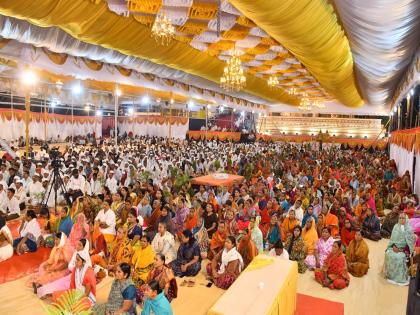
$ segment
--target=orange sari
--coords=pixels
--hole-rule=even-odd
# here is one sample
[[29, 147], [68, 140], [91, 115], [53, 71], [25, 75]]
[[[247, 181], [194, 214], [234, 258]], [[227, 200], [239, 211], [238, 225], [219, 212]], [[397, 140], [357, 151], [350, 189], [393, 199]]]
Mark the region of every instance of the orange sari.
[[288, 217], [286, 217], [281, 225], [281, 229], [282, 239], [283, 242], [286, 241], [288, 235], [292, 234], [295, 226], [299, 225], [299, 221], [296, 219], [290, 220], [290, 218]]
[[192, 214], [190, 210], [190, 212], [188, 216], [187, 217], [185, 224], [185, 228], [189, 230], [191, 230], [197, 225], [198, 219], [198, 213], [196, 210], [192, 209]]
[[339, 222], [337, 216], [334, 215], [330, 213], [328, 213], [325, 217], [324, 223], [325, 222], [324, 226], [330, 226], [331, 230], [331, 236], [335, 238], [339, 233]]

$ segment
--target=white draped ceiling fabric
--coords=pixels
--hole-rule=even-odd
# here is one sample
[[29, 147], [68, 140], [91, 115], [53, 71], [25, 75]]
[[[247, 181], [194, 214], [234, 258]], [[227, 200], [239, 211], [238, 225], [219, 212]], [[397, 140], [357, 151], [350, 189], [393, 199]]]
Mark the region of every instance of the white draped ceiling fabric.
[[132, 133], [135, 136], [143, 136], [147, 135], [167, 138], [169, 137], [177, 139], [185, 139], [187, 132], [189, 128], [189, 123], [181, 124], [173, 124], [169, 128], [169, 123], [165, 122], [164, 124], [154, 123], [146, 121], [140, 122], [133, 121], [128, 118], [119, 118], [118, 127], [120, 136], [126, 132], [128, 134]]
[[356, 73], [359, 88], [367, 104], [387, 106], [394, 105], [389, 103], [400, 80], [404, 78], [407, 68], [411, 62], [419, 46], [420, 40], [420, 0], [334, 0], [337, 11], [346, 31], [350, 44], [355, 63]]

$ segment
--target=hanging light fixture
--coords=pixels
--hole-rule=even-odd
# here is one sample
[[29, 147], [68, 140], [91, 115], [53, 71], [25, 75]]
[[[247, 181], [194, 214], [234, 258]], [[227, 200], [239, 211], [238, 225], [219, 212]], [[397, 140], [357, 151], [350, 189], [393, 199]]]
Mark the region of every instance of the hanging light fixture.
[[297, 95], [298, 93], [297, 89], [295, 88], [291, 88], [288, 90], [288, 94], [291, 95]]
[[276, 88], [279, 84], [279, 81], [276, 75], [272, 75], [268, 78], [267, 82], [268, 86], [272, 89]]
[[238, 51], [234, 49], [231, 53], [231, 57], [226, 63], [222, 77], [220, 79], [220, 84], [222, 88], [228, 91], [240, 91], [245, 87], [246, 83], [246, 77], [245, 77]]
[[311, 111], [312, 109], [312, 105], [309, 99], [310, 98], [304, 97], [300, 100], [300, 105], [298, 107], [299, 110], [304, 111]]
[[152, 27], [152, 36], [156, 41], [158, 43], [165, 46], [169, 45], [175, 35], [175, 28], [172, 24], [172, 23], [171, 19], [166, 16], [162, 13], [159, 13], [156, 17], [154, 23]]

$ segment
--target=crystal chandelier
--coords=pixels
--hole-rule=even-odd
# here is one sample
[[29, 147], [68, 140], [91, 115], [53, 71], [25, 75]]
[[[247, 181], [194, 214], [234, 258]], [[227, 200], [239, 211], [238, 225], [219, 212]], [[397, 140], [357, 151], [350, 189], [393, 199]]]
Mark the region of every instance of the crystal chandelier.
[[239, 91], [244, 88], [246, 84], [246, 80], [239, 56], [239, 51], [233, 50], [231, 54], [231, 59], [227, 60], [222, 77], [220, 79], [220, 84], [222, 88], [228, 91]]
[[277, 77], [278, 76], [272, 75], [268, 78], [267, 83], [270, 88], [274, 88], [278, 86], [279, 85], [279, 81]]
[[292, 88], [288, 90], [288, 94], [291, 95], [297, 95], [298, 92], [296, 88]]
[[320, 100], [316, 100], [312, 102], [312, 105], [317, 108], [321, 109], [326, 108], [325, 104]]
[[310, 101], [307, 97], [303, 97], [300, 102], [300, 105], [298, 107], [299, 110], [306, 111], [311, 111], [312, 109], [312, 105]]
[[171, 20], [162, 13], [159, 13], [156, 17], [154, 23], [152, 27], [152, 36], [156, 41], [158, 43], [165, 46], [169, 45], [175, 35], [175, 28], [172, 24]]

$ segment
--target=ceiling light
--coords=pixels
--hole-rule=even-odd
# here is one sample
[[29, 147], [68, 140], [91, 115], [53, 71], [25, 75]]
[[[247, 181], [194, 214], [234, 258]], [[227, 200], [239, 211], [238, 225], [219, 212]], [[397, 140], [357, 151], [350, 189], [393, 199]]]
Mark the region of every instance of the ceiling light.
[[30, 69], [26, 69], [22, 74], [22, 80], [23, 84], [28, 85], [35, 85], [38, 80], [36, 73], [32, 70]]
[[150, 101], [150, 97], [147, 95], [145, 95], [143, 96], [141, 101], [143, 105], [145, 105], [149, 104], [151, 100]]
[[122, 91], [117, 87], [115, 91], [116, 96], [120, 97], [122, 95]]
[[77, 95], [81, 94], [83, 89], [82, 90], [82, 86], [78, 83], [76, 84], [72, 87], [72, 90], [73, 94]]
[[133, 107], [129, 107], [128, 109], [128, 113], [131, 117], [134, 113], [134, 108]]
[[103, 115], [103, 111], [100, 109], [99, 108], [96, 112], [96, 116], [102, 116]]

